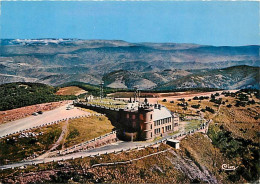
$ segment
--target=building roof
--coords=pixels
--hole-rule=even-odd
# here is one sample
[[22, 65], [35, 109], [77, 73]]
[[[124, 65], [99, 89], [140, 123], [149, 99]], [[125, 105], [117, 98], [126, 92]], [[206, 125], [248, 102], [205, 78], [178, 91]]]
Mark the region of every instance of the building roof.
[[167, 139], [167, 141], [177, 143], [181, 142], [180, 141], [175, 139]]
[[154, 121], [170, 117], [172, 117], [172, 113], [165, 107], [163, 106], [162, 105], [160, 109], [156, 108], [154, 109], [153, 118]]

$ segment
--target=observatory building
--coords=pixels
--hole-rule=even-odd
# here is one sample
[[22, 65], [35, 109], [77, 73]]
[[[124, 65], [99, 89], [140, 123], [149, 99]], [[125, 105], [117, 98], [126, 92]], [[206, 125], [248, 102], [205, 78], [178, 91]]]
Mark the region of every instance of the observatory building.
[[178, 130], [179, 122], [179, 116], [169, 110], [164, 106], [160, 104], [149, 104], [147, 99], [145, 98], [144, 102], [136, 101], [137, 98], [131, 99], [131, 97], [129, 101], [124, 101], [125, 105], [123, 108], [122, 106], [118, 107], [113, 106], [113, 108], [106, 103], [106, 99], [98, 98], [98, 104], [90, 103], [93, 101], [93, 97], [87, 97], [85, 102], [78, 102], [76, 105], [106, 114], [118, 131], [118, 137], [125, 140], [150, 140], [156, 138], [154, 137], [163, 136]]
[[166, 135], [173, 132], [178, 130], [179, 120], [179, 116], [176, 114], [169, 111], [166, 107], [159, 104], [149, 104], [146, 98], [143, 103], [138, 103], [135, 101], [129, 103], [126, 109], [120, 109], [118, 118], [119, 124], [124, 125], [123, 128], [124, 129], [123, 133], [125, 138], [132, 139], [137, 140], [135, 139], [148, 140], [153, 139], [156, 137]]

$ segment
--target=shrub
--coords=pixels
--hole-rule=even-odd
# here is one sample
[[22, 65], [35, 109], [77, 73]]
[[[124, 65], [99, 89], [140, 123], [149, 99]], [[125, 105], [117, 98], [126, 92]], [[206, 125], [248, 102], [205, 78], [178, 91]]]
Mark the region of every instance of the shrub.
[[198, 100], [200, 99], [196, 96], [192, 99], [194, 100]]
[[200, 105], [200, 104], [196, 105], [191, 105], [192, 108], [199, 109]]
[[209, 107], [207, 105], [205, 110], [212, 113], [213, 115], [215, 113], [214, 109], [213, 109]]
[[227, 107], [230, 108], [233, 106], [230, 104], [228, 104]]
[[183, 98], [179, 99], [178, 100], [178, 101], [185, 102], [185, 99]]

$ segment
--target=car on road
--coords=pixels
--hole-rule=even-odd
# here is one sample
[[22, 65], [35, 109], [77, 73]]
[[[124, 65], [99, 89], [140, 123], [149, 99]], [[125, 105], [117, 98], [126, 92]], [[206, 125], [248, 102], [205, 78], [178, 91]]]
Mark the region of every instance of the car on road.
[[36, 112], [39, 114], [43, 114], [43, 112], [41, 111]]
[[38, 114], [39, 113], [36, 112], [32, 113], [32, 115], [37, 116]]

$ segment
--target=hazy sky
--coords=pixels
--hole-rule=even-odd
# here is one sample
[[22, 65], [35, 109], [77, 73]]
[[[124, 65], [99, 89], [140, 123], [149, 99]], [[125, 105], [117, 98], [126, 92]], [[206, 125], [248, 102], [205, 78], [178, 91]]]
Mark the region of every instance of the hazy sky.
[[69, 38], [92, 39], [109, 39], [123, 40], [131, 42], [165, 42], [188, 43], [193, 43], [215, 45], [240, 45], [259, 44], [259, 2], [188, 2], [177, 2], [2, 2], [0, 22], [1, 23], [0, 38], [18, 38], [22, 39], [37, 38]]

